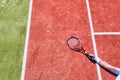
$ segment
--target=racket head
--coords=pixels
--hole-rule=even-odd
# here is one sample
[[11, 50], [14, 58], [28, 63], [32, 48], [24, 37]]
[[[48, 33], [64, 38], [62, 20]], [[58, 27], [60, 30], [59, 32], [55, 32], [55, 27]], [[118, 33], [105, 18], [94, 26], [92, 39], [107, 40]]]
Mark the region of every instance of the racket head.
[[85, 52], [82, 46], [82, 44], [79, 38], [72, 36], [67, 39], [67, 44], [69, 48], [75, 51], [80, 52]]

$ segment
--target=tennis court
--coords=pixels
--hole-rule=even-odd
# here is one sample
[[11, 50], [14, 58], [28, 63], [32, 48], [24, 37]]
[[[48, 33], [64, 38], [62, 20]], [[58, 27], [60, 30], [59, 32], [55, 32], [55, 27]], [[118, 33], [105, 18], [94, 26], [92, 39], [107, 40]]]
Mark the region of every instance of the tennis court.
[[99, 0], [90, 0], [92, 1], [85, 0], [55, 0], [32, 0], [31, 3], [30, 13], [28, 27], [28, 35], [26, 41], [26, 48], [24, 56], [23, 65], [23, 69], [21, 79], [24, 80], [78, 80], [115, 80], [115, 76], [113, 76], [98, 66], [94, 64], [93, 64], [82, 54], [80, 54], [69, 49], [66, 44], [66, 39], [70, 36], [76, 36], [80, 38], [86, 51], [100, 57], [102, 59], [115, 66], [116, 66], [120, 67], [120, 63], [119, 65], [120, 59], [119, 51], [120, 41], [120, 17], [119, 13], [120, 13], [119, 7], [120, 1], [110, 1], [106, 0], [106, 1], [102, 0], [98, 1]]

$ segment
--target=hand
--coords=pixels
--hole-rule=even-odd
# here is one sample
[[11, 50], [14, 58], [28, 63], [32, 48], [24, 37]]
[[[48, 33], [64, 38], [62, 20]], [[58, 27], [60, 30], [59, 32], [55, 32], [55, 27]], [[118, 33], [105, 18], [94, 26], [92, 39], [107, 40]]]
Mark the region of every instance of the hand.
[[88, 54], [86, 55], [91, 62], [95, 64], [96, 62], [98, 65], [101, 59], [97, 57], [96, 57], [92, 54]]
[[95, 56], [91, 54], [89, 54], [88, 58], [91, 62], [95, 64], [96, 63]]

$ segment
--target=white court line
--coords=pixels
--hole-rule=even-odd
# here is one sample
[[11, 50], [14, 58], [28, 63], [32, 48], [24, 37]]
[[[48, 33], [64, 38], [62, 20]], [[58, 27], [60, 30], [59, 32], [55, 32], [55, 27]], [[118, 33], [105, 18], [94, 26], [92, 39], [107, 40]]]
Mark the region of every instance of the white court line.
[[29, 10], [28, 19], [27, 25], [26, 38], [24, 52], [23, 60], [22, 69], [21, 76], [21, 80], [24, 80], [25, 74], [26, 64], [27, 58], [28, 44], [30, 31], [30, 26], [31, 20], [32, 10], [32, 6], [33, 0], [30, 0], [29, 6]]
[[94, 32], [94, 35], [120, 35], [120, 32]]
[[[91, 14], [89, 2], [90, 1], [86, 0], [86, 4], [87, 8], [89, 21], [91, 32], [92, 40], [94, 51], [95, 56], [98, 57], [97, 49], [96, 44], [94, 33], [93, 27]], [[103, 80], [102, 79], [101, 73], [99, 65], [96, 64], [97, 69], [98, 77], [99, 80]]]

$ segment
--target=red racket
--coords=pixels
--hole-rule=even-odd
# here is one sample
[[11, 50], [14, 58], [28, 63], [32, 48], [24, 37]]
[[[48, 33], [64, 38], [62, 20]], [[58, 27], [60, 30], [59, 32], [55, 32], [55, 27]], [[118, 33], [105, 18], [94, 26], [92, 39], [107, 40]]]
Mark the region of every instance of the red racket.
[[69, 48], [75, 51], [82, 53], [90, 59], [92, 58], [90, 54], [84, 50], [81, 42], [79, 38], [72, 36], [67, 39], [67, 44]]

